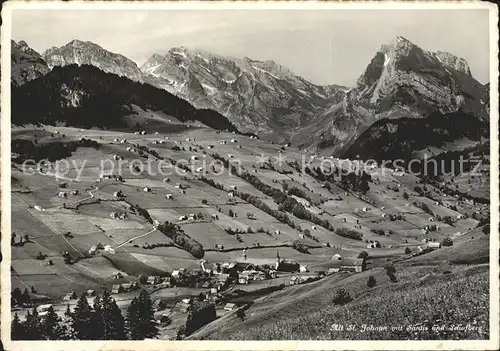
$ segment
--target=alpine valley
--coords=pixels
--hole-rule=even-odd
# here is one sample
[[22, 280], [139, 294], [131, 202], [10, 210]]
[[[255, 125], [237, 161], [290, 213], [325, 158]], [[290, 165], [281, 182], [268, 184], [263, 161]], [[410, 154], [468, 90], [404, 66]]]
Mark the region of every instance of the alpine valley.
[[[322, 154], [380, 159], [409, 158], [425, 151], [435, 154], [457, 147], [470, 147], [487, 139], [489, 128], [489, 88], [474, 79], [465, 60], [445, 52], [428, 52], [402, 37], [396, 37], [390, 44], [381, 46], [358, 79], [355, 88], [335, 85], [319, 86], [308, 81], [276, 62], [222, 56], [198, 50], [189, 50], [183, 47], [172, 48], [164, 55], [154, 54], [140, 67], [122, 55], [110, 52], [93, 43], [74, 40], [59, 48], [52, 46], [40, 55], [23, 42], [12, 42], [13, 85], [18, 86], [44, 75], [55, 67], [73, 65], [92, 65], [105, 72], [120, 76], [136, 82], [149, 84], [187, 101], [196, 108], [217, 111], [241, 132], [251, 133], [276, 142], [288, 142], [300, 148], [311, 148]], [[77, 91], [67, 91], [67, 95], [76, 96]], [[76, 87], [66, 81], [70, 90]]]

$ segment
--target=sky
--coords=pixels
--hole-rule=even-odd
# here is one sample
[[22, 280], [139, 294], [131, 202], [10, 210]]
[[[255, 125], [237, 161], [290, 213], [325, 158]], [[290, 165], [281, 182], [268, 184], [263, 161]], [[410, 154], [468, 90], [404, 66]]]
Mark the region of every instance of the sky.
[[23, 40], [40, 53], [52, 46], [61, 46], [74, 39], [93, 42], [110, 51], [122, 54], [140, 65], [154, 53], [166, 53], [170, 48], [181, 46], [208, 51], [217, 54], [261, 60], [273, 60], [291, 69], [295, 73], [319, 85], [334, 84], [353, 86], [381, 45], [390, 43], [395, 36], [402, 36], [429, 51], [447, 51], [468, 61], [473, 76], [482, 83], [489, 82], [489, 59], [488, 10], [338, 10], [166, 10], [12, 10], [12, 38], [17, 41]]

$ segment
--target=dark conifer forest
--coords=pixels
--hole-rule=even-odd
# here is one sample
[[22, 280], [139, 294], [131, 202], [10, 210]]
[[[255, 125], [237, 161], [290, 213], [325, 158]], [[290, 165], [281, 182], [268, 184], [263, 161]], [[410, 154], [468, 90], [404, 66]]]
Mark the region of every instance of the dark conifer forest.
[[46, 75], [23, 85], [19, 87], [12, 86], [12, 123], [20, 125], [30, 123], [54, 124], [59, 121], [71, 126], [82, 127], [119, 128], [127, 126], [123, 117], [132, 114], [132, 105], [136, 105], [144, 110], [160, 111], [183, 122], [198, 121], [215, 129], [225, 129], [231, 131], [237, 131], [235, 127], [222, 115], [215, 111], [207, 109], [197, 109], [186, 101], [163, 90], [150, 85], [132, 81], [127, 78], [104, 72], [94, 66], [86, 65], [79, 66], [75, 64], [62, 67], [56, 67]]

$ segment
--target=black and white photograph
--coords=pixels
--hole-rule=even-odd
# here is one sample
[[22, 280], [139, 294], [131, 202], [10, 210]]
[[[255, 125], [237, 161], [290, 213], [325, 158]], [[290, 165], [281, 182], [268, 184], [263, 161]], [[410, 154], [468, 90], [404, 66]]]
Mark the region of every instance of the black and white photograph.
[[295, 2], [12, 2], [4, 4], [2, 15], [2, 169], [2, 297], [2, 342], [6, 350], [111, 349], [320, 349], [499, 349], [498, 97], [498, 8], [487, 2], [385, 3]]

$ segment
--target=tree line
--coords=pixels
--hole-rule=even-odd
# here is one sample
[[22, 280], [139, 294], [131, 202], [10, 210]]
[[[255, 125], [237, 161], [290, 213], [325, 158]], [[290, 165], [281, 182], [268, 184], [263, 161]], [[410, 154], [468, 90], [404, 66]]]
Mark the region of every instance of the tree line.
[[41, 317], [36, 308], [28, 312], [22, 322], [16, 312], [11, 323], [11, 336], [13, 340], [128, 340], [143, 340], [147, 338], [154, 338], [160, 333], [153, 315], [154, 311], [153, 304], [149, 294], [144, 290], [130, 302], [125, 318], [116, 302], [110, 295], [109, 291], [104, 290], [101, 295], [97, 294], [94, 299], [93, 306], [90, 305], [85, 294], [81, 295], [73, 311], [68, 306], [62, 318], [57, 314], [51, 305]]
[[12, 122], [18, 124], [35, 123], [54, 124], [58, 121], [65, 122], [78, 127], [103, 127], [107, 128], [122, 127], [127, 127], [124, 117], [135, 112], [132, 105], [138, 106], [144, 110], [161, 111], [183, 122], [192, 121], [198, 121], [212, 128], [233, 131], [237, 131], [236, 127], [225, 117], [216, 111], [207, 109], [197, 109], [188, 102], [164, 90], [109, 73], [105, 73], [98, 68], [90, 65], [80, 65], [73, 64], [62, 67], [56, 67], [46, 75], [18, 87], [12, 86]]
[[[269, 209], [265, 206], [253, 204], [257, 202], [249, 196], [242, 195], [251, 199], [246, 199], [239, 195], [238, 196], [246, 201], [250, 202], [257, 207], [281, 221], [295, 228], [295, 223], [288, 218], [284, 212], [288, 212], [301, 219], [306, 220], [323, 227], [330, 231], [334, 231], [331, 223], [326, 220], [320, 218], [306, 209], [304, 205], [281, 190], [264, 183], [256, 176], [246, 171], [239, 172], [234, 165], [230, 165], [228, 160], [225, 159], [217, 153], [213, 153], [211, 156], [216, 160], [220, 160], [231, 173], [236, 175], [247, 182], [266, 195], [270, 196], [279, 206], [278, 211]], [[273, 211], [271, 215], [270, 211]]]

